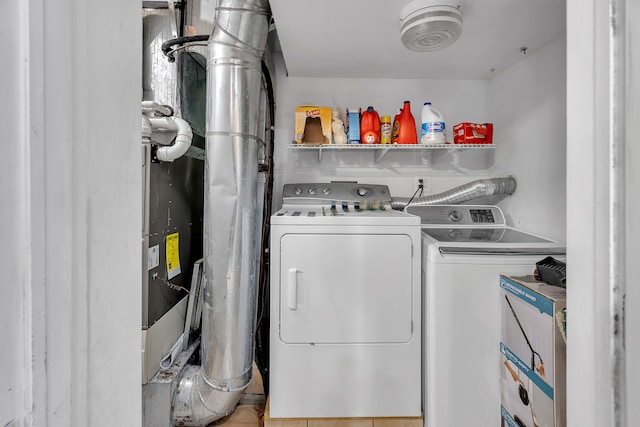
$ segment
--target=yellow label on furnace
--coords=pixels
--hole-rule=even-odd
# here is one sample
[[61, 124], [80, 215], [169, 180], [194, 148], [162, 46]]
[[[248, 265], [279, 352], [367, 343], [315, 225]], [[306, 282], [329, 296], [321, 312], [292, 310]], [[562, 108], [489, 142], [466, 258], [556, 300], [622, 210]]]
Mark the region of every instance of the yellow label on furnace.
[[179, 233], [174, 233], [166, 236], [166, 256], [167, 272], [168, 280], [180, 274], [179, 245]]

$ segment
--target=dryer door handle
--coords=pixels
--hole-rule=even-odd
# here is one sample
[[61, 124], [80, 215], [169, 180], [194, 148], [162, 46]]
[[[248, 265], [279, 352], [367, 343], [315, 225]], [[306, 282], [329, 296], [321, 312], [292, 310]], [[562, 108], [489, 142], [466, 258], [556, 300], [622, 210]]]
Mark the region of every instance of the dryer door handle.
[[289, 269], [288, 274], [287, 304], [288, 308], [291, 310], [297, 310], [297, 277], [298, 269], [294, 267]]

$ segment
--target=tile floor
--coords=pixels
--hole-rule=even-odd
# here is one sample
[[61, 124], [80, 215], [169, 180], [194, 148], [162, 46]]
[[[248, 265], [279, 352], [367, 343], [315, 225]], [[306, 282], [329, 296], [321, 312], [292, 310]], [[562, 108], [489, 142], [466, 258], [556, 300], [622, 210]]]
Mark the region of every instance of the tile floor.
[[[262, 379], [258, 370], [254, 365], [252, 382], [245, 392], [234, 412], [229, 416], [210, 425], [210, 427], [266, 427], [263, 417], [265, 413], [266, 401], [263, 389]], [[338, 419], [271, 419], [267, 418], [267, 427], [422, 427], [422, 418], [413, 417], [409, 418]]]

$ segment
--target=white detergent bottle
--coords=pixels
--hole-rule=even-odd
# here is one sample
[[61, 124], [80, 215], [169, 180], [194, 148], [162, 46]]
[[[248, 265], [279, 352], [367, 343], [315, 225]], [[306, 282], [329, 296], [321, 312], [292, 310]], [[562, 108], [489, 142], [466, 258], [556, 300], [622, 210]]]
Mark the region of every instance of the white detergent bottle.
[[440, 112], [431, 105], [431, 102], [425, 102], [422, 109], [421, 118], [421, 138], [420, 140], [421, 144], [443, 144], [446, 142], [445, 131], [445, 124], [443, 116]]

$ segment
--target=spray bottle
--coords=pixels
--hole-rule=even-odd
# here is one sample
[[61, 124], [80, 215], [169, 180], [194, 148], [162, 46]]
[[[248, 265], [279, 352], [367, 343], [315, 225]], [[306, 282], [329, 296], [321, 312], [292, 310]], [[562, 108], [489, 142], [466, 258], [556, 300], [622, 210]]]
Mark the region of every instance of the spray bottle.
[[391, 142], [392, 128], [391, 117], [387, 115], [381, 117], [381, 131], [380, 144], [390, 144]]

